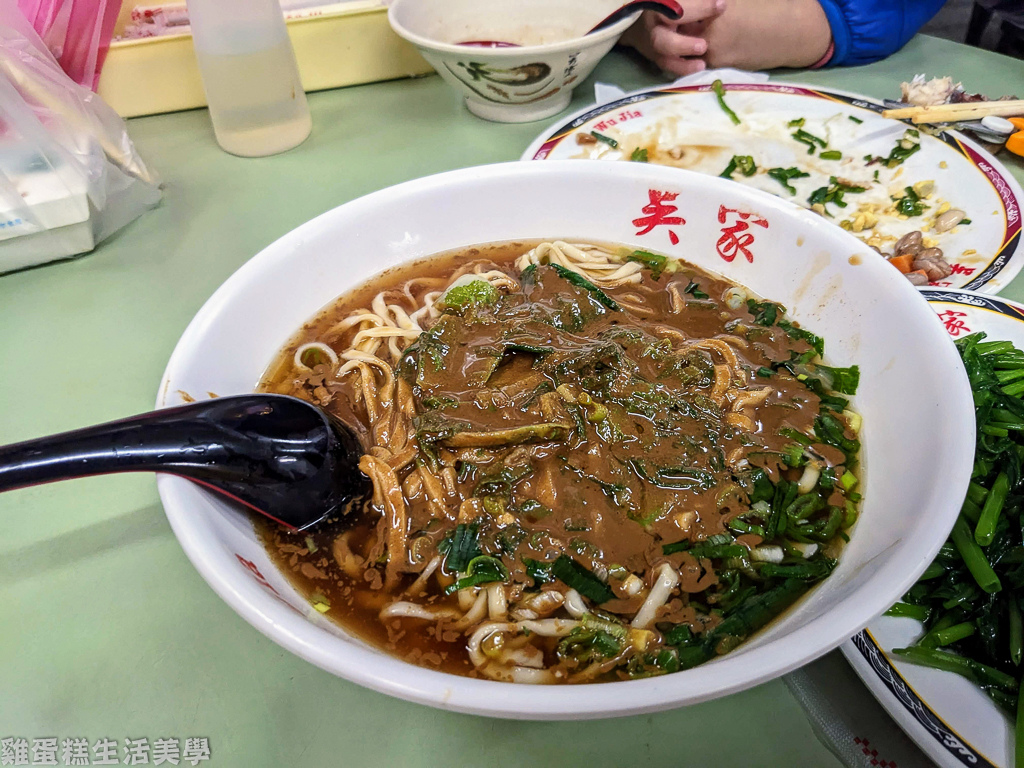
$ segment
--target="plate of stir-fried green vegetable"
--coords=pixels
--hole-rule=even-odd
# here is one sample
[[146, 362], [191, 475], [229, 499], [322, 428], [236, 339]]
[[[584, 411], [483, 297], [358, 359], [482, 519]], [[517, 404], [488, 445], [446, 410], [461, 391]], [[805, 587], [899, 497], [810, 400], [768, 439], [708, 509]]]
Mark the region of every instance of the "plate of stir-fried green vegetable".
[[933, 306], [959, 350], [973, 389], [977, 422], [977, 443], [973, 476], [962, 510], [946, 544], [915, 586], [885, 614], [844, 646], [844, 653], [878, 699], [925, 752], [941, 766], [1024, 766], [1024, 622], [1021, 615], [1024, 604], [1024, 306], [967, 291], [927, 290], [922, 293]]

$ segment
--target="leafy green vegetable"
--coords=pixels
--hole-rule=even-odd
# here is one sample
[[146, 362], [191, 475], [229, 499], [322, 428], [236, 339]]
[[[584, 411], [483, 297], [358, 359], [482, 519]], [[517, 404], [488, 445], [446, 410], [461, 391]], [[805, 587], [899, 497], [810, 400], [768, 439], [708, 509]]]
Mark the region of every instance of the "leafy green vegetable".
[[448, 289], [441, 299], [440, 304], [445, 309], [461, 313], [471, 307], [493, 305], [497, 300], [499, 295], [497, 289], [485, 280], [473, 280], [473, 281], [454, 286]]
[[673, 467], [669, 466], [652, 468], [646, 460], [640, 459], [628, 459], [627, 464], [644, 480], [661, 488], [676, 489], [695, 489], [706, 490], [713, 487], [715, 480], [712, 473], [700, 469], [689, 467]]
[[458, 407], [459, 403], [457, 399], [447, 396], [429, 396], [421, 399], [421, 404], [426, 408], [432, 410], [441, 410]]
[[866, 188], [844, 182], [833, 175], [830, 179], [830, 185], [826, 187], [822, 187], [814, 191], [808, 199], [808, 203], [825, 205], [829, 203], [833, 203], [842, 208], [848, 207], [843, 198], [845, 193], [861, 193], [867, 190]]
[[849, 395], [854, 395], [859, 385], [859, 366], [856, 365], [844, 368], [827, 366], [822, 364], [817, 364], [808, 367], [807, 376], [818, 378], [824, 383], [826, 389], [830, 389], [836, 392]]
[[578, 287], [583, 288], [592, 294], [599, 303], [613, 311], [620, 311], [619, 305], [599, 288], [580, 274], [574, 271], [557, 264], [549, 265], [555, 270], [557, 274], [568, 282]]
[[640, 147], [634, 149], [629, 159], [634, 162], [640, 162], [644, 163], [648, 162], [648, 150], [645, 148], [638, 148]]
[[848, 456], [852, 457], [859, 452], [860, 446], [858, 439], [846, 437], [844, 425], [835, 417], [827, 413], [823, 413], [815, 419], [814, 430], [819, 439], [823, 443], [840, 449]]
[[922, 215], [929, 206], [922, 201], [920, 197], [910, 185], [904, 188], [904, 195], [900, 197], [893, 197], [891, 198], [896, 205], [897, 212], [908, 217], [913, 217]]
[[915, 129], [908, 129], [886, 157], [866, 155], [864, 159], [869, 166], [879, 162], [889, 168], [894, 168], [902, 163], [920, 149], [920, 132]]
[[432, 370], [435, 374], [444, 369], [446, 356], [452, 351], [446, 336], [452, 328], [450, 316], [442, 316], [431, 328], [421, 334], [407, 350], [407, 354], [415, 354], [417, 362], [417, 383], [423, 384]]
[[791, 179], [808, 177], [811, 175], [795, 167], [785, 168], [772, 168], [767, 170], [767, 175], [777, 181], [791, 194], [796, 194], [797, 189], [789, 183]]
[[442, 540], [438, 546], [438, 551], [445, 556], [445, 566], [448, 571], [454, 573], [461, 573], [466, 570], [471, 560], [480, 555], [478, 540], [478, 525], [474, 523], [457, 525], [451, 535]]
[[658, 280], [668, 264], [668, 259], [665, 255], [656, 254], [640, 250], [635, 250], [627, 258], [627, 262], [638, 262], [651, 270], [651, 275], [653, 279]]
[[513, 466], [507, 466], [502, 463], [497, 463], [489, 468], [480, 478], [473, 491], [473, 496], [500, 495], [510, 497], [515, 484], [533, 473], [533, 467], [528, 464]]
[[806, 119], [802, 117], [791, 120], [788, 123], [788, 127], [795, 128], [801, 128], [806, 123]]
[[725, 100], [725, 96], [726, 88], [721, 80], [715, 80], [712, 85], [712, 89], [715, 94], [720, 107], [735, 125], [739, 125], [741, 121], [734, 111], [729, 107]]
[[533, 579], [535, 586], [556, 581], [556, 577], [553, 571], [553, 562], [540, 561], [535, 559], [527, 558], [523, 558], [523, 562], [525, 566], [527, 574]]
[[819, 158], [826, 160], [842, 160], [842, 155], [841, 151], [837, 150], [827, 150], [819, 153]]
[[551, 509], [532, 499], [526, 499], [519, 506], [520, 513], [533, 523], [548, 516], [552, 513]]
[[552, 566], [552, 573], [565, 584], [596, 604], [604, 603], [614, 598], [614, 594], [608, 585], [599, 579], [588, 569], [567, 555], [561, 555], [554, 562]]
[[695, 281], [691, 279], [684, 289], [684, 293], [694, 296], [695, 299], [708, 299], [710, 295], [700, 289], [699, 284]]
[[811, 332], [796, 326], [786, 320], [778, 320], [777, 325], [791, 338], [805, 341], [813, 347], [819, 356], [824, 356], [824, 339]]
[[766, 326], [771, 326], [775, 325], [778, 319], [784, 315], [785, 311], [780, 305], [769, 301], [759, 302], [753, 299], [747, 299], [747, 305], [748, 311], [753, 315], [755, 324]]

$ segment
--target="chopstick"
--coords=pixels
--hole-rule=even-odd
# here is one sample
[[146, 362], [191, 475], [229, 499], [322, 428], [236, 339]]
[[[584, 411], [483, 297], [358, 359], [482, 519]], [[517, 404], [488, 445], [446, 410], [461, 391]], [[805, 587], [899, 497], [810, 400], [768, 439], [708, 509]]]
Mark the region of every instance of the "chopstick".
[[973, 102], [893, 109], [882, 111], [882, 117], [904, 119], [910, 118], [914, 124], [920, 124], [976, 120], [989, 115], [1006, 117], [1024, 115], [1024, 100], [1005, 100], [997, 101]]

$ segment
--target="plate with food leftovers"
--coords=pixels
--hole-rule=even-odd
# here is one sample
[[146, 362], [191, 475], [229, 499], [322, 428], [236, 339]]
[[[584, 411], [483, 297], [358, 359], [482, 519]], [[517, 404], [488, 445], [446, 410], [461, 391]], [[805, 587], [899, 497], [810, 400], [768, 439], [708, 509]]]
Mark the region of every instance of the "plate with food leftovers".
[[978, 434], [974, 473], [961, 513], [947, 542], [916, 585], [884, 615], [843, 646], [843, 652], [870, 689], [903, 728], [938, 765], [1007, 767], [1015, 764], [1015, 749], [1024, 749], [1024, 734], [1016, 722], [1024, 653], [1020, 599], [1024, 581], [1024, 544], [1021, 537], [1024, 501], [1019, 487], [1024, 436], [1024, 305], [966, 291], [927, 289], [921, 291], [938, 315], [962, 357], [975, 396]]
[[1020, 236], [1022, 188], [1006, 169], [978, 144], [955, 132], [941, 132], [882, 117], [883, 105], [860, 95], [808, 86], [772, 83], [726, 84], [717, 81], [711, 85], [677, 86], [641, 91], [579, 113], [541, 135], [525, 152], [522, 159], [596, 159], [654, 163], [724, 177], [784, 198], [809, 209], [846, 230], [883, 255], [914, 284], [998, 293], [1024, 265]]
[[[724, 695], [785, 672], [837, 646], [910, 588], [943, 541], [968, 484], [973, 431], [967, 379], [941, 325], [909, 284], [855, 239], [801, 208], [739, 185], [649, 164], [514, 163], [456, 171], [383, 190], [329, 212], [266, 249], [226, 283], [192, 322], [168, 365], [159, 405], [175, 405], [185, 393], [267, 391], [310, 400], [359, 432], [373, 492], [350, 514], [303, 532], [271, 527], [182, 478], [157, 479], [171, 524], [193, 563], [230, 606], [281, 645], [333, 673], [386, 693], [448, 709], [517, 718], [584, 718], [652, 711]], [[910, 476], [890, 471], [894, 455], [923, 469]], [[895, 326], [906, 348], [890, 344]], [[915, 392], [911, 405], [892, 393]], [[543, 697], [527, 684], [548, 684]]]

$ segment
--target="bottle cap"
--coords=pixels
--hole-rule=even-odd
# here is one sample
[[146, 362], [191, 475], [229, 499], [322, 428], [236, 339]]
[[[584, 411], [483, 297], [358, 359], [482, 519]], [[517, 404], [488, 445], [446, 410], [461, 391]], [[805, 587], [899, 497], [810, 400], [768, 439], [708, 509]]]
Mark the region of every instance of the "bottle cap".
[[981, 119], [981, 124], [987, 130], [1005, 136], [1009, 136], [1015, 129], [1013, 124], [1008, 120], [1002, 117], [989, 115]]

